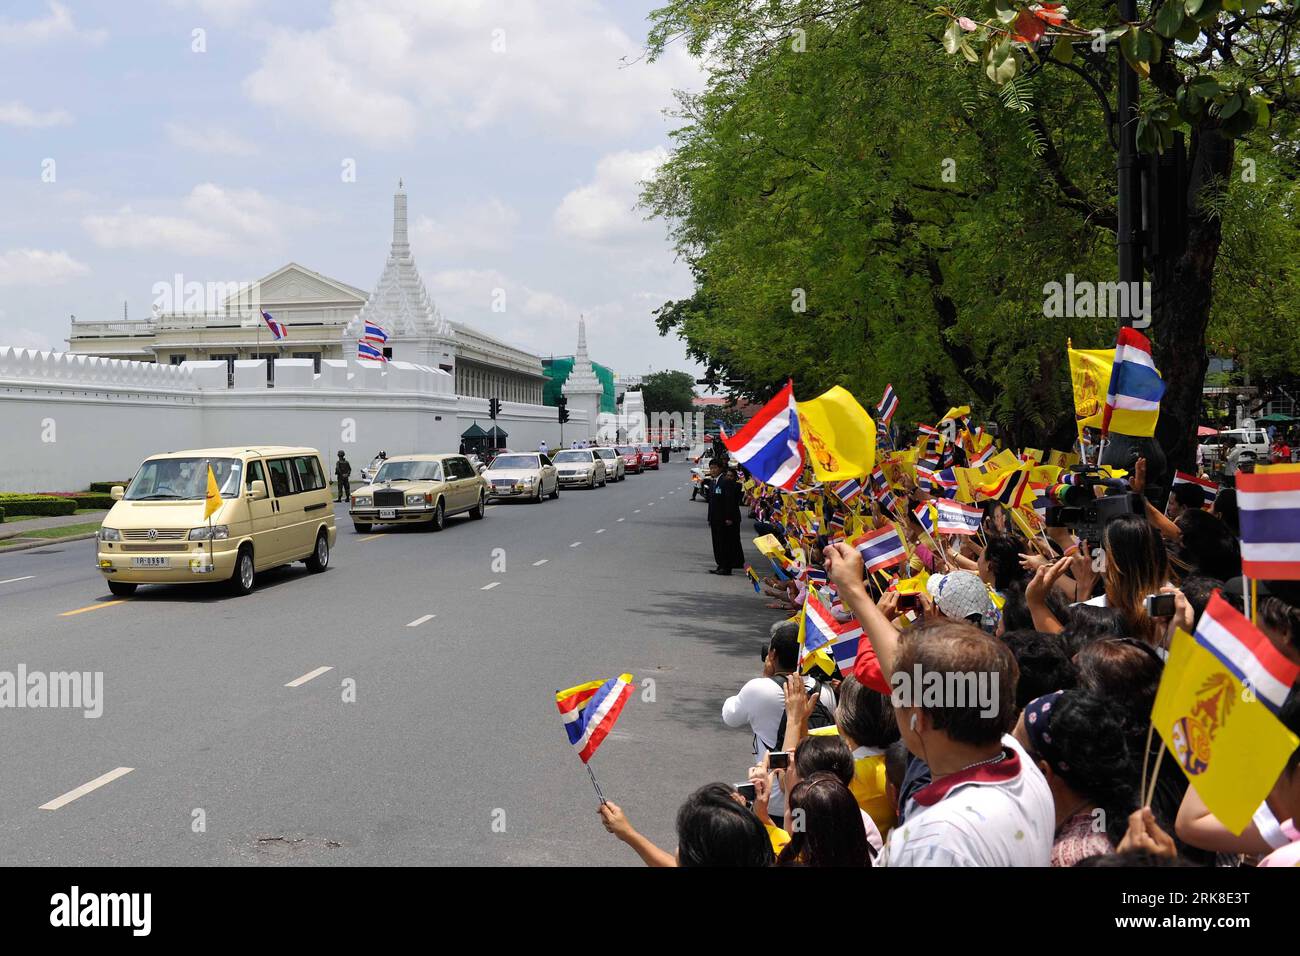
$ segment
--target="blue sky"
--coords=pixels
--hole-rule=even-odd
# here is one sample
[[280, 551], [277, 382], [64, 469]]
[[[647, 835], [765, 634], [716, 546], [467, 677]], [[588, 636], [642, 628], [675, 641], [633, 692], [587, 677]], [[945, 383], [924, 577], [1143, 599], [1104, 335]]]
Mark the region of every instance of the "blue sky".
[[[84, 320], [148, 315], [155, 285], [181, 273], [187, 281], [250, 281], [293, 261], [366, 290], [382, 271], [391, 229], [391, 197], [400, 176], [408, 191], [413, 249], [426, 285], [442, 313], [541, 354], [572, 352], [578, 312], [587, 315], [592, 357], [625, 373], [690, 367], [677, 340], [658, 337], [650, 310], [691, 290], [690, 276], [666, 240], [666, 226], [633, 209], [638, 184], [666, 154], [673, 90], [700, 86], [699, 68], [679, 49], [655, 64], [619, 62], [640, 54], [649, 0], [0, 0], [0, 344], [62, 349], [71, 313]], [[505, 289], [506, 312], [491, 311], [494, 289]], [[345, 162], [356, 166], [355, 182], [344, 182]]]

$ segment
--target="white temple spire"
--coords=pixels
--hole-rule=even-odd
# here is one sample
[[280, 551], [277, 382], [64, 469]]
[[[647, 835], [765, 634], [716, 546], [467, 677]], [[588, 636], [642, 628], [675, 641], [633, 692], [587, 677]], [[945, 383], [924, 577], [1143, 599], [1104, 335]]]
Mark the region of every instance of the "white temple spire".
[[403, 182], [399, 178], [399, 187], [394, 196], [393, 239], [390, 257], [397, 259], [410, 258], [411, 252], [409, 243], [407, 213], [407, 197], [404, 191]]

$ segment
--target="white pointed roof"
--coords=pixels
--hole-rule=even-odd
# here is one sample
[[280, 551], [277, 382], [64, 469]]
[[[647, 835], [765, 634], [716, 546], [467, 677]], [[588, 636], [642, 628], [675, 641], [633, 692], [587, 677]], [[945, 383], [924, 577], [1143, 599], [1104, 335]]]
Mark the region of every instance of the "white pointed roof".
[[373, 291], [346, 334], [351, 335], [359, 331], [365, 321], [374, 321], [395, 338], [453, 338], [454, 332], [440, 314], [428, 295], [413, 258], [409, 241], [407, 219], [407, 196], [400, 181], [394, 197], [393, 234], [390, 253], [383, 271]]
[[593, 366], [589, 358], [587, 348], [584, 317], [580, 316], [578, 322], [578, 346], [575, 355], [573, 368], [563, 384], [563, 394], [568, 395], [604, 393], [604, 387], [597, 377]]

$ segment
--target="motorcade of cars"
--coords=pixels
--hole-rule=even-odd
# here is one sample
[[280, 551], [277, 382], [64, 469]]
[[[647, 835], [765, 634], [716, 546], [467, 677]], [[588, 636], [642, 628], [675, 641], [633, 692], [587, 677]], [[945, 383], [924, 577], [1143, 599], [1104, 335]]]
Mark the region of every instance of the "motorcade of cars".
[[367, 533], [377, 524], [423, 523], [434, 531], [443, 530], [448, 516], [467, 513], [474, 519], [483, 519], [488, 496], [488, 486], [463, 454], [412, 454], [389, 457], [380, 468], [373, 482], [354, 491], [350, 500], [350, 515], [357, 533]]
[[566, 449], [557, 452], [552, 459], [557, 472], [560, 485], [584, 486], [591, 488], [605, 485], [607, 481], [604, 460], [591, 449]]
[[488, 486], [490, 496], [495, 499], [516, 498], [539, 502], [545, 497], [558, 498], [560, 482], [556, 468], [548, 456], [539, 452], [507, 452], [497, 456], [482, 475]]
[[[104, 518], [97, 536], [97, 562], [113, 595], [132, 595], [140, 584], [225, 582], [238, 596], [253, 591], [258, 573], [301, 560], [312, 573], [326, 571], [336, 538], [335, 516], [328, 479], [319, 450], [307, 447], [259, 446], [216, 448], [169, 452], [145, 459], [129, 485], [110, 489], [115, 502]], [[209, 469], [213, 476], [220, 500], [215, 511], [205, 518]]]

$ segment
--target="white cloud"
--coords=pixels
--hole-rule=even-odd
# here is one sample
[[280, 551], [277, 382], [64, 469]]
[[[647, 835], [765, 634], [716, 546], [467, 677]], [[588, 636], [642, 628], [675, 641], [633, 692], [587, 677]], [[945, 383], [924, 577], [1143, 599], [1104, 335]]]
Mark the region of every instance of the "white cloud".
[[513, 207], [496, 197], [491, 197], [450, 211], [445, 217], [438, 219], [427, 216], [418, 216], [411, 228], [411, 240], [417, 258], [429, 259], [467, 253], [490, 253], [504, 251], [510, 247], [514, 232], [519, 222], [519, 215]]
[[65, 252], [30, 249], [15, 249], [0, 253], [0, 287], [11, 286], [52, 286], [76, 277], [88, 274], [90, 270]]
[[48, 0], [48, 15], [29, 20], [0, 19], [0, 44], [31, 45], [69, 38], [77, 38], [96, 43], [101, 42], [107, 35], [103, 30], [82, 31], [77, 28], [73, 16], [65, 6], [55, 0]]
[[481, 3], [432, 3], [422, 0], [335, 0], [328, 25], [316, 30], [280, 30], [272, 35], [259, 68], [245, 79], [245, 92], [256, 103], [324, 129], [363, 138], [378, 146], [402, 143], [421, 130], [478, 129], [516, 118], [553, 135], [618, 135], [637, 130], [670, 105], [672, 88], [698, 85], [699, 69], [682, 50], [673, 47], [658, 63], [621, 64], [640, 55], [641, 46], [589, 0], [491, 0]]
[[0, 124], [28, 128], [45, 128], [72, 123], [73, 116], [64, 110], [55, 110], [47, 112], [38, 112], [17, 101], [0, 102]]
[[664, 148], [658, 147], [644, 151], [622, 151], [602, 157], [597, 163], [595, 179], [569, 193], [563, 199], [554, 214], [555, 226], [562, 235], [590, 242], [604, 242], [624, 240], [645, 235], [647, 231], [644, 213], [635, 209], [642, 183], [653, 175], [656, 169], [666, 161], [668, 154]]
[[304, 225], [314, 220], [311, 214], [270, 199], [251, 189], [227, 189], [211, 183], [197, 185], [183, 200], [169, 208], [146, 212], [126, 206], [114, 213], [86, 215], [82, 221], [83, 227], [94, 242], [106, 248], [164, 248], [176, 254], [207, 255], [239, 255], [252, 249], [272, 249], [282, 245], [286, 225]]
[[166, 127], [169, 139], [175, 145], [183, 149], [208, 155], [220, 155], [236, 157], [250, 157], [259, 154], [259, 149], [255, 144], [226, 129], [216, 127], [198, 128], [169, 122]]
[[191, 10], [214, 19], [223, 23], [229, 23], [239, 19], [252, 10], [258, 4], [260, 0], [168, 0], [171, 6], [188, 11]]

